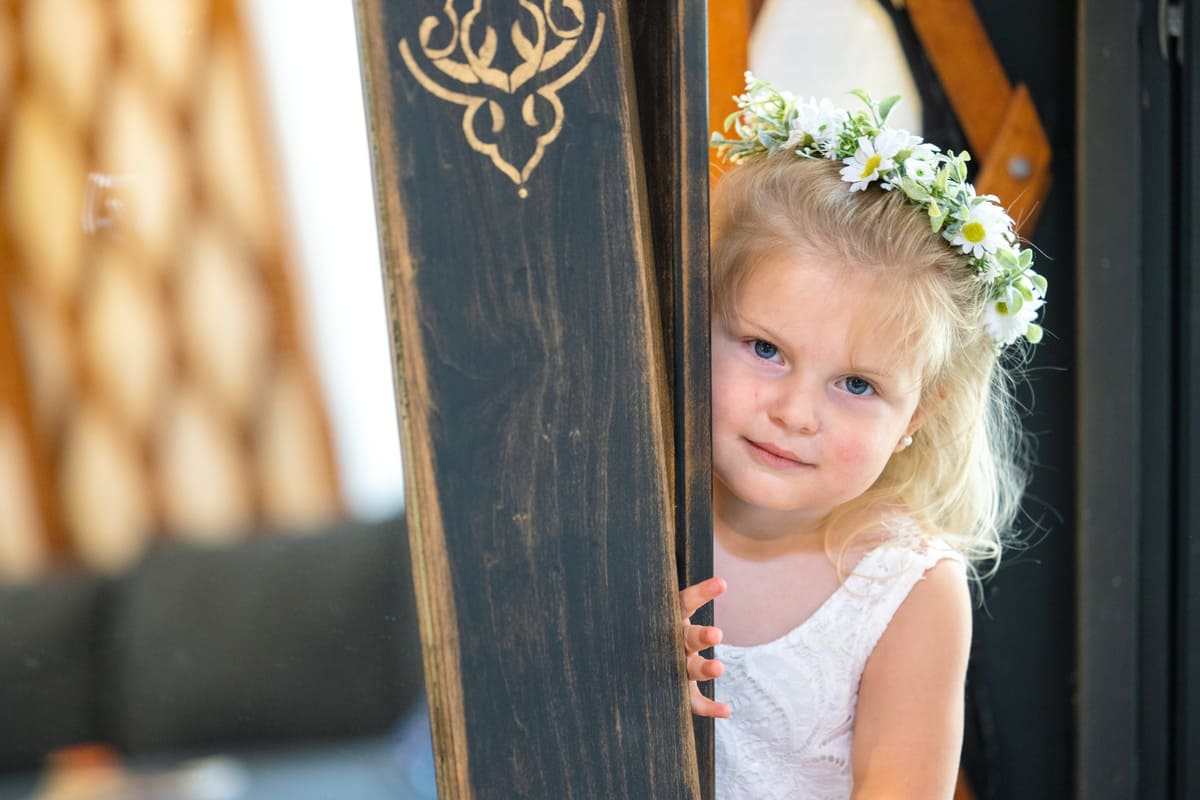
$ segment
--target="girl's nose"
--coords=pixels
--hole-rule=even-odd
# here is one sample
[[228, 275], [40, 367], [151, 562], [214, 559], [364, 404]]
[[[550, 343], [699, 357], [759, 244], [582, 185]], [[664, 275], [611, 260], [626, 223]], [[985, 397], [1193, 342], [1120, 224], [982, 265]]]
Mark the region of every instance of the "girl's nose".
[[810, 434], [817, 432], [820, 426], [818, 408], [818, 399], [810, 389], [793, 386], [780, 386], [779, 390], [768, 406], [768, 415], [774, 423], [790, 433]]

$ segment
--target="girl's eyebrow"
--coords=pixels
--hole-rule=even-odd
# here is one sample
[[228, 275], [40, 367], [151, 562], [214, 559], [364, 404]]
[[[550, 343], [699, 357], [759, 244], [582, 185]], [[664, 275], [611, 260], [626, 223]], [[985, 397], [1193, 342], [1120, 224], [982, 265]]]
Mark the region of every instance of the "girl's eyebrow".
[[868, 379], [873, 383], [879, 385], [883, 385], [894, 388], [895, 379], [891, 373], [885, 371], [869, 369], [859, 368], [852, 365], [850, 369], [850, 374], [860, 377]]
[[878, 378], [888, 380], [892, 378], [892, 374], [888, 372], [866, 368], [858, 367], [852, 365], [850, 369], [854, 373], [861, 376], [866, 377]]
[[757, 334], [762, 334], [762, 338], [768, 339], [774, 343], [778, 344], [787, 342], [786, 338], [772, 330], [769, 326], [751, 318], [745, 314], [737, 313], [733, 319], [738, 324], [752, 330], [751, 332]]
[[[737, 322], [761, 334], [766, 338], [777, 344], [783, 344], [794, 343], [793, 338], [772, 328], [770, 324], [754, 317], [750, 314], [737, 312], [734, 318]], [[803, 332], [795, 332], [793, 336], [803, 336]], [[789, 326], [794, 325], [792, 322]]]
[[773, 342], [779, 342], [786, 343], [786, 338], [770, 329], [770, 327], [758, 322], [743, 318], [743, 319], [749, 327], [754, 328], [761, 332], [769, 339]]
[[870, 377], [885, 380], [891, 380], [894, 376], [892, 372], [887, 369], [871, 366], [855, 364], [853, 357], [850, 363], [850, 370], [856, 374], [866, 377]]
[[920, 390], [920, 382], [918, 378], [916, 385], [910, 385], [904, 382], [892, 372], [882, 369], [876, 369], [869, 367], [855, 367], [852, 361], [851, 370], [855, 375], [867, 378], [878, 384], [881, 383], [885, 384], [885, 388], [889, 388], [894, 392], [898, 391], [905, 392]]

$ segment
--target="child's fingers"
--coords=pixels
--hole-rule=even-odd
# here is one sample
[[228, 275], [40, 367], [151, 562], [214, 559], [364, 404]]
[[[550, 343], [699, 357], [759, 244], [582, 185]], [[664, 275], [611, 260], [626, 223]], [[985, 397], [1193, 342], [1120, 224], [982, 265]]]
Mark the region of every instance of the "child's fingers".
[[692, 713], [698, 716], [721, 718], [727, 718], [731, 716], [731, 709], [728, 704], [710, 699], [702, 695], [694, 682], [690, 692]]
[[683, 589], [680, 593], [680, 607], [684, 622], [684, 632], [687, 670], [690, 686], [691, 709], [695, 715], [709, 717], [729, 717], [731, 712], [728, 705], [705, 697], [699, 690], [696, 682], [716, 678], [723, 674], [723, 665], [717, 660], [704, 658], [699, 651], [720, 643], [723, 632], [715, 626], [689, 625], [690, 617], [702, 606], [719, 596], [725, 591], [726, 585], [722, 579], [715, 577]]
[[689, 681], [703, 681], [718, 678], [723, 674], [723, 664], [715, 659], [708, 659], [698, 654], [688, 656], [686, 665]]
[[680, 603], [683, 619], [688, 619], [703, 605], [722, 594], [726, 588], [724, 580], [718, 577], [714, 577], [684, 589], [680, 593]]
[[690, 654], [720, 644], [724, 635], [719, 627], [711, 626], [689, 625], [684, 627], [686, 653]]

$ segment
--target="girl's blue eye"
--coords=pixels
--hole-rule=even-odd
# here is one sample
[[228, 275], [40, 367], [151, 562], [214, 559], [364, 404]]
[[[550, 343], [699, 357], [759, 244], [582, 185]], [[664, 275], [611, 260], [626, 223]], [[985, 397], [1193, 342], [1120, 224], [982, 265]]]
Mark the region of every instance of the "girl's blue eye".
[[845, 387], [848, 392], [854, 395], [860, 396], [870, 394], [874, 392], [872, 385], [866, 380], [860, 377], [855, 376], [851, 376], [845, 379]]
[[757, 339], [753, 341], [754, 354], [759, 357], [768, 360], [774, 359], [778, 354], [778, 348], [773, 344], [765, 340]]

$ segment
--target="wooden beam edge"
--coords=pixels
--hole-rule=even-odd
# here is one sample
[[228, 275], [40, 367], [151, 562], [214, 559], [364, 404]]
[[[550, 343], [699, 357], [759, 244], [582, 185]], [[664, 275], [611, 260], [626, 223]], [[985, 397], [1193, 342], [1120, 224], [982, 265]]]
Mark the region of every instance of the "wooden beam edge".
[[429, 703], [439, 795], [444, 798], [468, 800], [472, 797], [468, 756], [467, 725], [461, 669], [461, 649], [456, 625], [438, 623], [457, 619], [451, 569], [446, 547], [428, 420], [430, 412], [420, 332], [417, 313], [407, 288], [416, 270], [409, 253], [404, 211], [398, 191], [388, 189], [399, 184], [398, 168], [390, 144], [396, 139], [391, 120], [392, 108], [391, 82], [376, 83], [376, 77], [391, 75], [380, 0], [354, 0], [376, 197], [386, 305], [390, 318], [393, 373], [406, 482], [406, 514], [412, 558], [427, 695]]
[[[667, 505], [663, 508], [664, 530], [659, 533], [663, 575], [675, 575], [674, 553], [676, 544], [676, 475], [672, 465], [677, 447], [673, 424], [673, 398], [671, 393], [655, 269], [655, 255], [650, 218], [649, 193], [641, 134], [628, 3], [622, 0], [613, 9], [621, 66], [625, 73], [625, 91], [621, 93], [624, 113], [628, 116], [630, 135], [625, 141], [626, 157], [633, 170], [634, 182], [630, 207], [636, 209], [633, 234], [642, 264], [638, 272], [643, 294], [642, 314], [647, 335], [646, 365], [649, 385], [658, 387], [659, 402], [653, 405], [653, 425], [657, 432], [649, 444], [655, 450], [654, 461], [659, 467], [659, 479], [666, 492]], [[687, 780], [690, 797], [700, 798], [700, 786], [685, 659], [682, 621], [679, 617], [676, 586], [670, 584], [665, 587], [670, 607], [661, 611], [677, 621], [675, 632], [677, 658], [679, 723], [675, 731], [676, 740], [681, 742], [684, 762], [680, 767]]]

